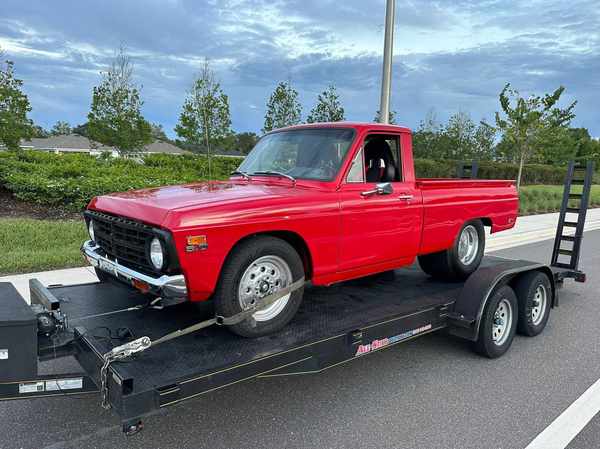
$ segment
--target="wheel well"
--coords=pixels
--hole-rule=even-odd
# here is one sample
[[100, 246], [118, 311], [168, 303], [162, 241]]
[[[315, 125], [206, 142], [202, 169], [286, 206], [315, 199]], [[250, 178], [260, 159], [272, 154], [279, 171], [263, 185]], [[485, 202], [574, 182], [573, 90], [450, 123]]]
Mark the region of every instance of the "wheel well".
[[290, 231], [266, 231], [268, 232], [257, 233], [246, 236], [237, 242], [230, 250], [229, 254], [240, 244], [250, 239], [262, 236], [270, 236], [278, 238], [285, 241], [293, 247], [299, 255], [303, 262], [306, 280], [310, 280], [312, 278], [313, 270], [312, 257], [309, 249], [304, 239], [297, 233]]
[[491, 219], [487, 217], [482, 217], [484, 218], [480, 218], [484, 226], [488, 226], [491, 227], [492, 225], [492, 221]]

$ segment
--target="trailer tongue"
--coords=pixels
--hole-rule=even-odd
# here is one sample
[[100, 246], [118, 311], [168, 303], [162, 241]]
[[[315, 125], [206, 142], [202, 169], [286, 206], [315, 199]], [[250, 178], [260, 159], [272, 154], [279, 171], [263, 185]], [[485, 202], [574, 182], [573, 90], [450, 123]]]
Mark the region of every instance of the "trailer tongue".
[[[111, 283], [98, 283], [45, 287], [35, 279], [30, 284], [32, 305], [28, 305], [11, 284], [0, 284], [0, 400], [19, 399], [101, 392], [101, 404], [118, 414], [127, 435], [141, 430], [143, 417], [157, 410], [238, 382], [254, 378], [315, 373], [365, 355], [444, 328], [454, 335], [473, 341], [480, 352], [489, 357], [501, 356], [509, 347], [517, 327], [523, 333], [534, 335], [542, 331], [550, 309], [558, 304], [558, 290], [566, 278], [585, 282], [585, 274], [577, 268], [587, 205], [585, 188], [573, 234], [565, 237], [563, 230], [568, 201], [563, 206], [552, 265], [487, 256], [479, 269], [464, 282], [447, 283], [433, 280], [414, 267], [325, 288], [309, 287], [303, 305], [294, 320], [277, 334], [255, 339], [244, 339], [225, 330], [219, 324], [234, 317], [214, 317], [210, 304], [204, 304], [204, 318], [199, 323], [197, 306], [187, 303], [162, 309], [157, 301], [149, 303], [147, 297]], [[83, 369], [77, 373], [38, 374], [38, 361], [73, 356]], [[564, 241], [576, 242], [567, 255], [560, 243]], [[568, 262], [560, 262], [560, 255], [570, 257]]]

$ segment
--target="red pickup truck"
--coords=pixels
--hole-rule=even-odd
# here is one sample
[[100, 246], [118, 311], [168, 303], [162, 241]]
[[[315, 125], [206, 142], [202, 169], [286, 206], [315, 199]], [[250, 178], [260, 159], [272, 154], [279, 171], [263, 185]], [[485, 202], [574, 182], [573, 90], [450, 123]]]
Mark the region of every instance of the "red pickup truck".
[[[390, 125], [341, 122], [298, 126], [280, 129], [265, 135], [227, 181], [171, 186], [104, 195], [93, 199], [84, 214], [91, 239], [83, 244], [82, 251], [102, 280], [117, 278], [168, 303], [213, 300], [217, 315], [230, 316], [252, 307], [257, 298], [263, 298], [303, 278], [315, 285], [328, 285], [412, 264], [417, 257], [423, 270], [432, 276], [463, 279], [477, 269], [483, 254], [485, 241], [484, 226], [490, 226], [492, 233], [512, 228], [517, 217], [518, 199], [514, 181], [499, 180], [416, 179], [414, 169], [410, 129]], [[231, 326], [231, 330], [243, 336], [260, 336], [276, 331], [292, 319], [304, 295], [300, 288], [253, 314], [252, 318]]]

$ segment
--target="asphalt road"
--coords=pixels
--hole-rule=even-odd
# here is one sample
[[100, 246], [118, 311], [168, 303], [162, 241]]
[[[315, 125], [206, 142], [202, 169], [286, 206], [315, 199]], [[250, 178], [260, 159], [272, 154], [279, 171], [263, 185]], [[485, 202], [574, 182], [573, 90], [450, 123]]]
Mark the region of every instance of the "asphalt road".
[[[472, 353], [468, 343], [440, 333], [429, 335], [359, 359], [316, 375], [256, 380], [242, 383], [188, 402], [145, 420], [146, 430], [132, 438], [123, 437], [114, 415], [100, 408], [98, 396], [44, 399], [0, 403], [0, 448], [163, 448], [370, 448], [485, 448], [502, 449], [523, 448], [600, 377], [600, 350], [598, 331], [600, 327], [600, 231], [590, 231], [584, 241], [581, 268], [588, 272], [587, 284], [568, 282], [561, 294], [560, 308], [553, 310], [546, 332], [536, 338], [517, 337], [508, 354], [498, 360], [486, 360]], [[550, 258], [551, 240], [495, 253], [499, 255], [545, 262]], [[571, 449], [600, 447], [600, 419], [598, 415], [570, 445]], [[56, 368], [67, 368], [62, 361]]]

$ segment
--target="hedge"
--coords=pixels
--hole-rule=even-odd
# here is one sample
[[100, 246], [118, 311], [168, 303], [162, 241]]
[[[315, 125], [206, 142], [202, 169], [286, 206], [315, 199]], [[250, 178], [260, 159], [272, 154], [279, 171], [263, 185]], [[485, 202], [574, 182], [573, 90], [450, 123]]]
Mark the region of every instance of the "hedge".
[[[79, 211], [95, 196], [112, 192], [208, 180], [208, 166], [206, 157], [198, 156], [147, 155], [141, 162], [130, 159], [105, 159], [79, 154], [65, 154], [59, 155], [30, 151], [22, 151], [18, 153], [8, 152], [0, 152], [0, 185], [22, 200]], [[215, 157], [212, 160], [212, 176], [216, 179], [226, 178], [240, 163], [240, 159]]]
[[[208, 180], [208, 168], [207, 157], [200, 155], [148, 155], [141, 161], [119, 158], [98, 158], [81, 154], [66, 154], [58, 155], [33, 151], [22, 151], [18, 152], [0, 152], [0, 185], [22, 200], [74, 210], [81, 210], [93, 196], [119, 191]], [[541, 165], [525, 165], [523, 184], [535, 184], [558, 185], [563, 183], [566, 168]], [[425, 178], [438, 177], [454, 177], [456, 173], [456, 161], [436, 161], [419, 159], [415, 161], [417, 176]], [[478, 178], [515, 179], [518, 169], [517, 165], [500, 163], [485, 162], [480, 164]], [[212, 174], [214, 179], [225, 179], [240, 163], [240, 159], [221, 157], [212, 157]]]
[[[522, 182], [523, 185], [563, 185], [567, 166], [553, 166], [537, 164], [526, 164], [523, 171]], [[424, 178], [436, 178], [455, 177], [457, 169], [457, 161], [442, 160], [438, 161], [422, 159], [417, 159], [415, 162], [415, 168], [417, 177]], [[516, 179], [518, 172], [518, 165], [514, 164], [495, 162], [479, 162], [478, 178], [485, 179]]]

